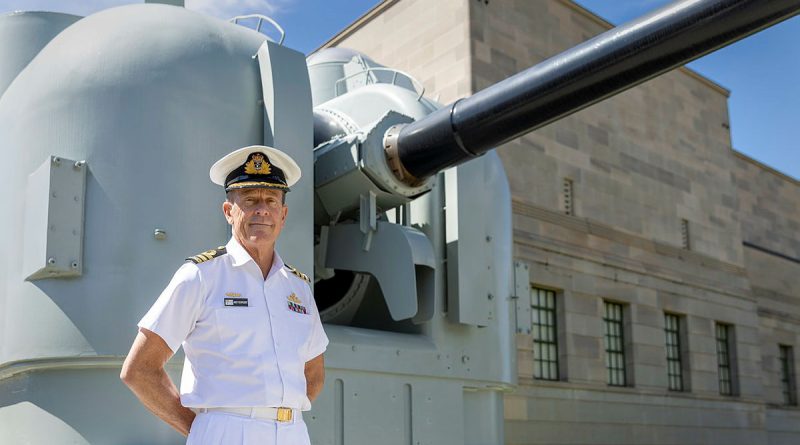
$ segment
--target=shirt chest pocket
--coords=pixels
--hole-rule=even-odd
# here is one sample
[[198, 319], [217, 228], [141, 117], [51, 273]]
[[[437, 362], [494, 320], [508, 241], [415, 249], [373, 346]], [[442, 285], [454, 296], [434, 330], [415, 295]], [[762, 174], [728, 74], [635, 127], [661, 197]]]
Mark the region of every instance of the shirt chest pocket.
[[219, 342], [220, 352], [227, 354], [260, 354], [267, 345], [271, 344], [271, 330], [269, 324], [269, 319], [263, 309], [255, 307], [223, 307], [215, 310], [214, 314], [216, 322], [215, 328]]
[[311, 313], [306, 313], [298, 312], [287, 307], [282, 316], [279, 323], [283, 326], [282, 333], [286, 333], [286, 341], [290, 341], [294, 348], [302, 349], [310, 338], [313, 326]]

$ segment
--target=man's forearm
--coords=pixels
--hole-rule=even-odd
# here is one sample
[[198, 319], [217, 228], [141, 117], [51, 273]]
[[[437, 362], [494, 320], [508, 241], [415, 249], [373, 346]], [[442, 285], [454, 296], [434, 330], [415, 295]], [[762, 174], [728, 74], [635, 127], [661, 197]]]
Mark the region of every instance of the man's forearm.
[[323, 386], [325, 377], [324, 362], [324, 357], [321, 353], [320, 355], [309, 361], [305, 365], [306, 390], [308, 399], [313, 402], [321, 391]]
[[187, 436], [195, 416], [195, 413], [181, 404], [178, 390], [165, 371], [163, 369], [156, 371], [140, 371], [124, 377], [124, 381], [147, 409], [185, 436]]

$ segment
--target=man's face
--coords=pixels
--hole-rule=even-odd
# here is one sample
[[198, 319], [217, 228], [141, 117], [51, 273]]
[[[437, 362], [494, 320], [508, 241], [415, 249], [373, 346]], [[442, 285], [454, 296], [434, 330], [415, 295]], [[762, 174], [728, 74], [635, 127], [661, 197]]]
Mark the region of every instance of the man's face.
[[273, 189], [256, 188], [250, 189], [233, 190], [228, 195], [228, 199], [223, 205], [223, 212], [228, 222], [232, 227], [233, 234], [244, 247], [263, 247], [269, 245], [274, 245], [284, 225], [288, 211], [287, 207], [282, 202], [284, 192]]

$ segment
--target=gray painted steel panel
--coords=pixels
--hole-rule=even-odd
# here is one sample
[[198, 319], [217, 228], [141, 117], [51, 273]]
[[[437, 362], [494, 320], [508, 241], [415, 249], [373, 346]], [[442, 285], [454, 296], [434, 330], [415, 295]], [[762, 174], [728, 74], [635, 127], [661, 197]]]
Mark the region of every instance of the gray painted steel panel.
[[16, 12], [0, 16], [0, 97], [16, 77], [40, 51], [43, 47], [62, 31], [80, 19], [81, 17], [67, 14], [48, 12]]
[[[303, 56], [285, 48], [274, 48], [273, 82], [292, 80], [292, 88], [274, 87], [264, 102], [258, 61], [252, 57], [266, 37], [248, 29], [170, 5], [127, 5], [103, 11], [77, 22], [47, 45], [0, 98], [0, 145], [10, 168], [6, 183], [22, 185], [0, 191], [0, 202], [10, 213], [0, 224], [0, 239], [10, 252], [23, 252], [24, 185], [28, 175], [52, 155], [87, 161], [86, 202], [83, 276], [71, 279], [47, 279], [27, 283], [20, 262], [12, 255], [0, 260], [1, 277], [0, 370], [8, 370], [37, 359], [45, 364], [20, 376], [22, 387], [31, 392], [46, 372], [53, 381], [70, 381], [65, 371], [58, 370], [59, 357], [84, 357], [125, 355], [136, 332], [135, 325], [186, 257], [226, 242], [230, 232], [219, 210], [225, 193], [208, 180], [208, 167], [223, 155], [242, 146], [264, 143], [264, 106], [279, 103], [271, 122], [293, 120], [294, 126], [285, 123], [269, 138], [286, 144], [297, 160], [305, 149], [304, 171], [311, 172], [311, 124], [310, 93], [300, 74], [306, 73]], [[53, 415], [86, 439], [109, 433], [112, 427], [87, 417], [104, 406], [101, 395], [86, 394], [84, 418], [74, 419], [75, 400], [64, 396], [68, 388], [53, 384], [54, 391], [30, 402], [46, 409], [27, 411], [29, 427]], [[176, 443], [180, 438], [143, 410], [116, 378], [118, 369], [108, 373], [116, 415], [126, 420], [119, 432], [137, 431], [143, 443]], [[289, 197], [311, 203], [310, 174]], [[306, 259], [296, 252], [286, 252], [287, 260], [303, 268], [311, 265], [310, 240]], [[297, 224], [305, 233], [293, 234], [294, 227], [287, 227], [286, 237], [310, 237], [311, 222]], [[92, 372], [88, 371], [76, 380], [91, 387]], [[166, 239], [154, 239], [154, 229], [165, 230]], [[294, 111], [286, 102], [297, 101]], [[143, 413], [135, 416], [121, 415], [128, 412]]]

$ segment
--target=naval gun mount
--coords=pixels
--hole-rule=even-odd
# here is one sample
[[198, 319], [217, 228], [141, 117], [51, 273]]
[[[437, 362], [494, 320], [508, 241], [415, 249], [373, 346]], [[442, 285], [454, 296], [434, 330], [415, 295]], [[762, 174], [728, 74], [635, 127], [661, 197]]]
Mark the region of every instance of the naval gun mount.
[[[408, 74], [382, 66], [365, 55], [338, 47], [321, 50], [307, 59], [314, 103], [315, 221], [315, 292], [325, 322], [420, 333], [422, 323], [431, 320], [438, 307], [456, 323], [486, 326], [496, 315], [488, 301], [498, 289], [489, 284], [492, 267], [505, 260], [510, 271], [510, 256], [500, 259], [492, 252], [492, 227], [510, 231], [510, 210], [496, 202], [510, 199], [502, 167], [495, 155], [484, 156], [489, 150], [792, 16], [798, 12], [798, 1], [711, 0], [677, 2], [622, 26], [613, 29], [488, 88], [444, 107], [424, 97], [421, 85]], [[435, 295], [446, 291], [446, 295], [439, 303]], [[510, 239], [509, 233], [498, 238]]]

